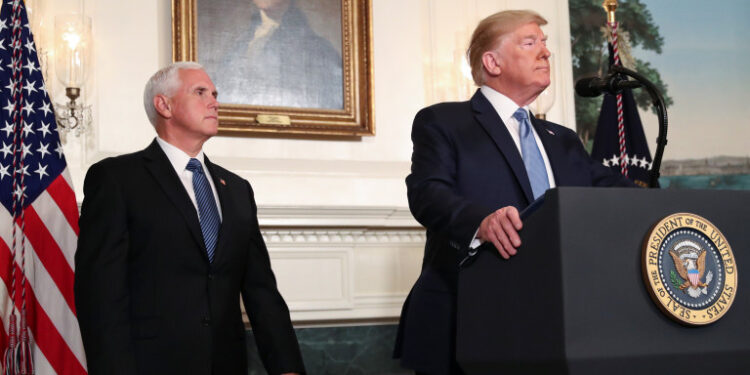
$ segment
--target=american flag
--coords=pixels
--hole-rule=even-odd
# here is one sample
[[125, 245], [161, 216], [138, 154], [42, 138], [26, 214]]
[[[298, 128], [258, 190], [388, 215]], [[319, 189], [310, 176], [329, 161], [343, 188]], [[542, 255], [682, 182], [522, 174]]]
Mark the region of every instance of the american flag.
[[[34, 374], [86, 374], [86, 362], [76, 315], [73, 292], [74, 274], [74, 256], [78, 233], [78, 212], [74, 193], [59, 138], [52, 105], [44, 83], [24, 6], [20, 0], [3, 0], [0, 11], [0, 198], [4, 209], [0, 209], [0, 316], [2, 323], [0, 334], [3, 374], [29, 372], [32, 358]], [[19, 355], [26, 346], [31, 354], [28, 359]], [[9, 345], [15, 352], [8, 351]]]
[[[593, 159], [601, 162], [605, 167], [609, 167], [616, 173], [622, 174], [634, 181], [638, 186], [647, 187], [650, 181], [650, 173], [653, 163], [635, 100], [631, 89], [624, 89], [619, 95], [605, 94], [602, 103], [591, 154]], [[617, 46], [617, 38], [613, 35], [613, 43], [609, 43], [610, 57], [610, 66], [617, 65], [622, 65], [616, 52]], [[616, 34], [617, 23], [609, 26], [614, 28], [612, 33]]]

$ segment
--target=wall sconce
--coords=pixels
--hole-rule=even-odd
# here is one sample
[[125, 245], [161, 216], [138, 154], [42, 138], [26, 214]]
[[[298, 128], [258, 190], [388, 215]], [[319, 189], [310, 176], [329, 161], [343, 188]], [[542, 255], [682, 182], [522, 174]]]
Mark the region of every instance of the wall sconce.
[[90, 62], [90, 57], [92, 44], [91, 31], [91, 18], [77, 14], [55, 16], [55, 60], [56, 76], [65, 88], [65, 93], [69, 101], [64, 104], [56, 104], [56, 118], [58, 127], [64, 134], [73, 131], [74, 136], [79, 136], [89, 129], [92, 121], [90, 105], [86, 105], [81, 96], [81, 91], [86, 80]]

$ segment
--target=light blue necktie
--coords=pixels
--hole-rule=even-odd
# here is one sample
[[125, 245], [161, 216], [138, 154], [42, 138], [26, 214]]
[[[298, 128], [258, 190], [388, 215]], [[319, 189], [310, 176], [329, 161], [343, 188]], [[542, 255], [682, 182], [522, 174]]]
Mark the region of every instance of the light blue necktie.
[[532, 190], [534, 198], [535, 199], [542, 195], [550, 187], [545, 165], [541, 154], [536, 142], [526, 110], [519, 108], [512, 116], [518, 120], [520, 127], [520, 140], [522, 156]]
[[215, 248], [218, 236], [218, 232], [221, 224], [217, 207], [212, 190], [201, 165], [200, 161], [191, 157], [186, 169], [193, 172], [192, 181], [199, 212], [199, 221], [209, 261], [212, 262], [214, 257]]

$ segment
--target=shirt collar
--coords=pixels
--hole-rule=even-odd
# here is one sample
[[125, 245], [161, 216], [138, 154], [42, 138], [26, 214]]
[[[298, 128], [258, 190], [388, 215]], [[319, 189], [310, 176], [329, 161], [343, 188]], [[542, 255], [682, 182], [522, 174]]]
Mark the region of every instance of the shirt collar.
[[[156, 139], [158, 143], [166, 155], [178, 175], [184, 171], [191, 157], [186, 153], [180, 149], [157, 136]], [[205, 157], [202, 148], [195, 157], [195, 158], [199, 160], [204, 167], [205, 171]]]
[[260, 10], [261, 23], [256, 30], [254, 36], [256, 38], [260, 38], [266, 36], [279, 27], [279, 22], [273, 19], [267, 15], [265, 10]]
[[511, 99], [501, 93], [486, 85], [484, 85], [479, 89], [488, 100], [500, 117], [503, 122], [507, 124], [514, 114], [519, 108], [523, 108], [527, 113], [527, 117], [530, 118], [528, 106], [520, 107]]

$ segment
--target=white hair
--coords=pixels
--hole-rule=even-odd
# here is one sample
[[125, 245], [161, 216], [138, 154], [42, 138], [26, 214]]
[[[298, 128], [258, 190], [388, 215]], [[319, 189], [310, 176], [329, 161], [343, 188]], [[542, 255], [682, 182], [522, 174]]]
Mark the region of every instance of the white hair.
[[178, 73], [181, 70], [204, 70], [203, 66], [198, 63], [189, 61], [182, 61], [180, 62], [175, 62], [161, 69], [152, 75], [146, 84], [143, 97], [145, 110], [148, 118], [152, 125], [156, 126], [158, 117], [156, 109], [153, 102], [153, 98], [157, 95], [164, 95], [168, 97], [172, 96], [182, 83]]

